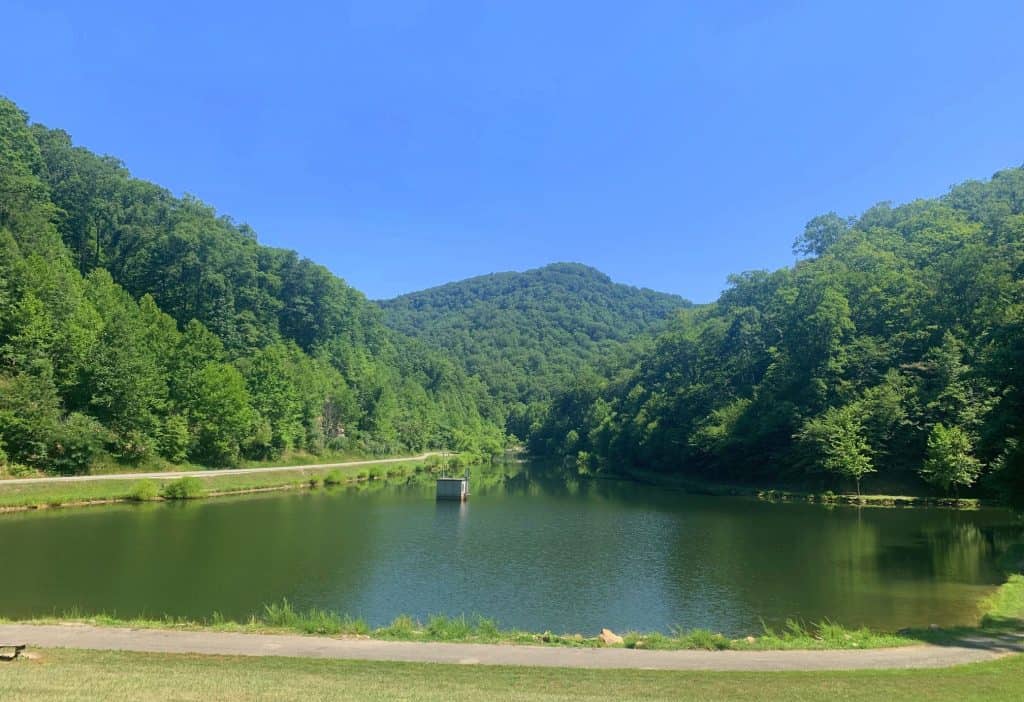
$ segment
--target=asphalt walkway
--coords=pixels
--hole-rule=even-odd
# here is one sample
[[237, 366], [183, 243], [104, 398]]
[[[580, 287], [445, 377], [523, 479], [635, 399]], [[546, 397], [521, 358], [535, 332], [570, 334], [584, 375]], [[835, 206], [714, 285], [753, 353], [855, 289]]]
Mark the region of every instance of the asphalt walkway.
[[221, 477], [232, 475], [287, 471], [299, 471], [386, 464], [424, 460], [433, 455], [442, 455], [438, 452], [427, 452], [420, 455], [385, 459], [373, 459], [331, 463], [250, 468], [214, 469], [187, 471], [176, 471], [123, 473], [71, 476], [0, 479], [0, 487], [8, 485], [115, 480], [150, 479], [175, 479], [185, 477], [196, 477], [200, 478]]
[[656, 651], [615, 648], [582, 648], [515, 645], [383, 641], [361, 638], [336, 638], [281, 634], [253, 634], [205, 631], [111, 628], [72, 623], [55, 625], [12, 624], [0, 625], [0, 643], [26, 643], [31, 646], [168, 653], [321, 658], [438, 663], [615, 669], [747, 671], [807, 671], [907, 668], [936, 668], [989, 660], [1011, 653], [1024, 651], [1024, 635], [1010, 635], [1000, 638], [969, 638], [949, 646], [924, 645], [884, 649], [810, 651]]

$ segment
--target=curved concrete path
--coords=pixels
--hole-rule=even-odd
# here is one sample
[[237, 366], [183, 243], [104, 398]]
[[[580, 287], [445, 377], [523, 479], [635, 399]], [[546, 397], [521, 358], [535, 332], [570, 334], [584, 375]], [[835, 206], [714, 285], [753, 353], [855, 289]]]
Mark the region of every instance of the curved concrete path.
[[441, 452], [428, 452], [414, 456], [380, 459], [372, 459], [332, 463], [251, 468], [208, 469], [204, 470], [124, 473], [71, 476], [0, 479], [0, 487], [7, 485], [46, 483], [79, 482], [111, 480], [152, 479], [175, 479], [183, 477], [195, 477], [202, 478], [270, 472], [314, 470], [345, 467], [386, 464], [422, 460], [435, 455], [441, 455]]
[[363, 639], [337, 639], [313, 636], [95, 627], [81, 624], [42, 625], [12, 624], [0, 625], [0, 643], [26, 643], [32, 646], [170, 653], [300, 657], [413, 662], [616, 669], [747, 671], [805, 671], [909, 668], [934, 668], [990, 660], [1009, 653], [1024, 651], [1024, 635], [1009, 635], [1000, 639], [991, 638], [965, 639], [954, 646], [912, 646], [903, 648], [825, 651], [650, 651], [615, 648], [577, 648], [510, 645], [400, 642]]

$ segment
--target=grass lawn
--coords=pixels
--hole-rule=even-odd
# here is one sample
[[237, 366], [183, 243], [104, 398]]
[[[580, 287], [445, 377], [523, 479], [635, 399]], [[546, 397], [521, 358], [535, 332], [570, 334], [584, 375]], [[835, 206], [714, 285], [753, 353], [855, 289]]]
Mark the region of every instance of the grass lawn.
[[[270, 471], [253, 474], [238, 474], [229, 469], [208, 471], [200, 478], [208, 496], [267, 489], [309, 488], [311, 479], [322, 485], [325, 476], [334, 472], [346, 482], [369, 478], [403, 477], [412, 473], [415, 466], [422, 465], [424, 461], [410, 461], [329, 468], [310, 468], [299, 470]], [[41, 483], [31, 484], [8, 484], [0, 479], [0, 509], [70, 505], [93, 502], [127, 500], [141, 481], [136, 479], [108, 479], [95, 481]], [[151, 480], [160, 488], [174, 480], [158, 478]]]
[[718, 673], [463, 666], [283, 658], [257, 658], [51, 649], [33, 652], [39, 657], [0, 664], [0, 700], [293, 700], [349, 699], [368, 700], [707, 700], [784, 701], [817, 700], [864, 700], [995, 701], [1024, 699], [1024, 656], [1012, 656], [992, 662], [938, 670], [805, 673]]

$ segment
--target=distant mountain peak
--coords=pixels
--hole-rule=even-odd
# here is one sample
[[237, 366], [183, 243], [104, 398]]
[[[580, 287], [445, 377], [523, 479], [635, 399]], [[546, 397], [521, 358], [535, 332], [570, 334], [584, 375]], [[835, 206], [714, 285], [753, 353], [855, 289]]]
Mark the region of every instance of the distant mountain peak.
[[547, 397], [552, 389], [566, 383], [586, 364], [597, 362], [630, 343], [634, 338], [659, 331], [680, 310], [692, 305], [681, 297], [617, 283], [600, 270], [577, 262], [557, 262], [520, 272], [496, 272], [464, 279], [380, 302], [387, 326], [444, 350], [461, 362], [470, 373], [477, 374], [504, 401], [526, 403]]

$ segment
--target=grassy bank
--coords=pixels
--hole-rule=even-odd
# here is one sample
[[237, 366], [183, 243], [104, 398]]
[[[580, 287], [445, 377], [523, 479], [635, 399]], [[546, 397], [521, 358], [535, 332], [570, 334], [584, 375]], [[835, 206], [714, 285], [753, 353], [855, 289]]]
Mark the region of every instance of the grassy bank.
[[[262, 611], [242, 621], [229, 620], [215, 613], [206, 621], [167, 617], [160, 619], [125, 619], [103, 614], [93, 616], [71, 611], [59, 617], [38, 618], [25, 622], [41, 624], [75, 622], [114, 627], [226, 631], [245, 633], [299, 633], [309, 635], [370, 637], [375, 639], [432, 642], [488, 643], [591, 647], [608, 646], [596, 635], [540, 633], [501, 628], [495, 621], [482, 617], [456, 617], [434, 616], [423, 622], [408, 616], [400, 616], [384, 627], [372, 628], [362, 619], [321, 609], [297, 610], [286, 601], [265, 606]], [[667, 633], [622, 632], [623, 643], [614, 646], [667, 650], [825, 650], [891, 647], [923, 643], [950, 644], [968, 637], [991, 636], [1024, 630], [1024, 574], [1013, 574], [994, 593], [979, 604], [979, 625], [975, 627], [907, 629], [895, 633], [879, 632], [865, 628], [851, 629], [829, 622], [807, 624], [791, 621], [780, 629], [765, 628], [746, 636], [732, 638], [706, 630], [677, 630]], [[1023, 546], [1006, 555], [1015, 564], [1024, 554]]]
[[[338, 637], [357, 636], [384, 640], [565, 646], [591, 648], [609, 645], [596, 635], [542, 633], [500, 628], [494, 620], [483, 617], [458, 617], [432, 616], [425, 623], [403, 614], [384, 627], [372, 628], [362, 619], [319, 609], [298, 611], [285, 601], [265, 607], [264, 611], [243, 621], [228, 620], [216, 614], [205, 621], [168, 617], [160, 619], [126, 619], [104, 614], [86, 616], [78, 612], [68, 612], [61, 616], [37, 618], [22, 623], [49, 624], [75, 622], [100, 626], [162, 629], [222, 631], [244, 633], [292, 633]], [[917, 644], [925, 640], [939, 642], [946, 632], [942, 630], [906, 631], [897, 634], [872, 631], [866, 628], [851, 629], [829, 622], [810, 624], [790, 622], [778, 631], [767, 627], [748, 636], [732, 638], [705, 629], [675, 630], [670, 633], [623, 632], [622, 643], [609, 644], [618, 647], [658, 650], [827, 650], [893, 647]], [[955, 635], [963, 635], [967, 630], [957, 629]]]
[[230, 469], [204, 471], [203, 475], [186, 484], [196, 486], [183, 492], [177, 488], [184, 485], [182, 479], [171, 478], [117, 479], [19, 484], [0, 481], [0, 511], [110, 503], [114, 502], [211, 497], [269, 490], [306, 489], [328, 485], [390, 479], [404, 479], [416, 473], [429, 471], [431, 467], [421, 460], [390, 462], [383, 459], [377, 463], [326, 468], [313, 466], [297, 470], [292, 468], [255, 473], [237, 473]]
[[68, 649], [34, 651], [35, 658], [0, 664], [0, 700], [226, 700], [249, 699], [467, 700], [496, 699], [519, 701], [546, 700], [755, 700], [797, 702], [804, 700], [838, 699], [858, 701], [890, 700], [979, 701], [1024, 699], [1024, 656], [1014, 656], [991, 662], [934, 670], [899, 670], [811, 673], [736, 673], [566, 669], [371, 662], [262, 657], [257, 663], [247, 657], [88, 651]]
[[614, 477], [662, 487], [677, 488], [692, 494], [715, 496], [740, 496], [775, 502], [805, 502], [838, 505], [848, 505], [872, 507], [932, 507], [937, 506], [964, 509], [976, 509], [983, 505], [983, 501], [976, 498], [962, 498], [914, 495], [836, 493], [832, 491], [814, 491], [776, 487], [762, 487], [711, 482], [688, 477], [674, 476], [639, 470], [631, 470]]

